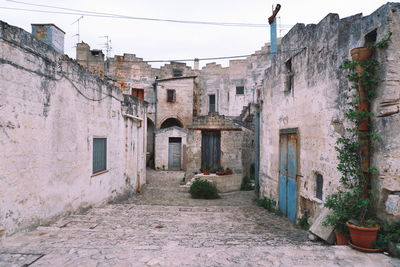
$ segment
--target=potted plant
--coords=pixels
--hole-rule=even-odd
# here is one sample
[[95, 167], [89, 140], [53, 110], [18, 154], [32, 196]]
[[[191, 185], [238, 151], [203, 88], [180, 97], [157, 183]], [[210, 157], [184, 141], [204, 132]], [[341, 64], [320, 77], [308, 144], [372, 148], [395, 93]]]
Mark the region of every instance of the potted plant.
[[210, 175], [210, 171], [211, 167], [207, 164], [204, 169], [200, 169], [200, 170], [203, 174], [204, 175]]
[[229, 175], [233, 174], [233, 172], [230, 168], [226, 168], [225, 173], [225, 175]]
[[225, 175], [225, 172], [223, 167], [218, 167], [220, 168], [216, 169], [216, 174], [219, 175]]
[[374, 195], [371, 189], [371, 176], [377, 169], [370, 167], [370, 160], [372, 140], [379, 141], [379, 136], [371, 130], [371, 118], [373, 114], [370, 110], [370, 104], [374, 98], [375, 92], [379, 79], [375, 74], [380, 65], [377, 60], [370, 58], [374, 49], [378, 47], [386, 47], [392, 33], [389, 33], [388, 38], [366, 48], [356, 48], [351, 51], [352, 61], [347, 60], [339, 68], [347, 72], [347, 77], [353, 84], [349, 91], [352, 95], [345, 99], [349, 99], [345, 112], [345, 116], [350, 126], [346, 128], [346, 133], [337, 139], [335, 149], [338, 153], [338, 164], [337, 168], [342, 174], [340, 181], [341, 187], [338, 191], [328, 196], [325, 202], [325, 206], [332, 210], [332, 214], [326, 217], [324, 223], [329, 225], [333, 225], [338, 232], [344, 233], [344, 222], [349, 230], [351, 242], [349, 244], [354, 248], [364, 251], [371, 252], [379, 227], [377, 224], [373, 209]]

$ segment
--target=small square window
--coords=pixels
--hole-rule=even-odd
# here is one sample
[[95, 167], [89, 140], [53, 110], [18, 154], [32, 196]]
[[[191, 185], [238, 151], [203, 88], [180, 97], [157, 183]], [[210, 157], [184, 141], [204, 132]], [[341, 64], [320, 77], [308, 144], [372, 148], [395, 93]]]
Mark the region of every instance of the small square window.
[[175, 90], [169, 89], [167, 89], [167, 102], [176, 102], [176, 95]]
[[105, 171], [107, 167], [107, 139], [105, 138], [93, 138], [93, 174], [100, 172]]
[[180, 69], [173, 69], [173, 77], [182, 77], [183, 75], [183, 71]]
[[236, 89], [236, 94], [240, 95], [239, 94], [241, 95], [244, 94], [244, 86], [237, 86]]

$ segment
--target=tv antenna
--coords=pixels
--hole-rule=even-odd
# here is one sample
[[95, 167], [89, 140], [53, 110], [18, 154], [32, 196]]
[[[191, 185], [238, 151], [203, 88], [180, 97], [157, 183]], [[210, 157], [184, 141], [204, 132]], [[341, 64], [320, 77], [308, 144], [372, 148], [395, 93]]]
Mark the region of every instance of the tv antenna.
[[70, 25], [72, 25], [76, 23], [77, 23], [78, 27], [78, 33], [73, 36], [73, 37], [76, 36], [77, 36], [78, 40], [77, 44], [78, 43], [80, 42], [80, 20], [84, 18], [82, 15], [81, 17], [80, 17], [75, 21]]
[[99, 38], [104, 38], [106, 39], [104, 44], [103, 44], [106, 50], [106, 57], [109, 58], [110, 56], [111, 50], [112, 52], [111, 40], [110, 40], [108, 35], [104, 35], [106, 36], [99, 36]]

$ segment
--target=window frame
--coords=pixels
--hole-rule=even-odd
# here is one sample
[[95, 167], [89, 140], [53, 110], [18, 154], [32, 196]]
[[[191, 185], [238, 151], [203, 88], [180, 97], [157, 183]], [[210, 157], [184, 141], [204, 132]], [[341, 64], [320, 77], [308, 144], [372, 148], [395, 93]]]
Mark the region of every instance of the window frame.
[[[176, 90], [174, 89], [167, 89], [167, 102], [172, 103], [176, 102]], [[170, 93], [172, 93], [172, 99], [170, 99]]]
[[[236, 86], [236, 95], [244, 95], [245, 93], [245, 87], [243, 86]], [[239, 93], [238, 90], [238, 89], [240, 89]]]
[[316, 173], [315, 176], [315, 197], [320, 200], [323, 200], [323, 186], [324, 182], [323, 175], [319, 173]]
[[[209, 94], [208, 97], [208, 103], [209, 103], [208, 107], [209, 113], [213, 113], [217, 112], [216, 109], [216, 95], [214, 94]], [[214, 102], [212, 105], [211, 103], [211, 97], [214, 97]], [[213, 105], [213, 110], [212, 112], [211, 108]]]
[[[95, 136], [97, 137], [93, 137], [92, 142], [93, 142], [92, 147], [92, 174], [94, 175], [108, 171], [107, 170], [107, 137], [99, 137]], [[102, 140], [105, 142], [102, 145], [105, 147], [97, 147], [99, 146], [98, 141], [94, 141], [97, 140]], [[97, 155], [100, 153], [104, 153], [105, 154]], [[100, 159], [102, 162], [99, 163]]]

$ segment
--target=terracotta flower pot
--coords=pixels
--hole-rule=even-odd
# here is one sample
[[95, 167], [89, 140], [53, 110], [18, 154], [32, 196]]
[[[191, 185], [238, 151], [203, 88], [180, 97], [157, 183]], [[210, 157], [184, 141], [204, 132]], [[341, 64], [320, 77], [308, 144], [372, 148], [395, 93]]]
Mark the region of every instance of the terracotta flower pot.
[[210, 170], [204, 170], [201, 172], [205, 175], [210, 175]]
[[353, 60], [357, 61], [361, 61], [367, 59], [372, 55], [372, 51], [370, 48], [364, 47], [358, 47], [360, 48], [355, 48], [350, 51], [351, 52], [351, 56]]
[[345, 222], [349, 230], [350, 234], [351, 242], [356, 246], [364, 248], [372, 248], [375, 240], [376, 240], [379, 227], [372, 227], [368, 228], [356, 226], [349, 223], [349, 222]]
[[225, 175], [225, 173], [223, 172], [217, 171], [216, 174], [219, 175]]
[[349, 236], [341, 233], [335, 230], [336, 244], [337, 245], [348, 245], [349, 240]]
[[233, 171], [229, 169], [230, 170], [227, 170], [225, 171], [225, 175], [229, 175], [233, 174]]

